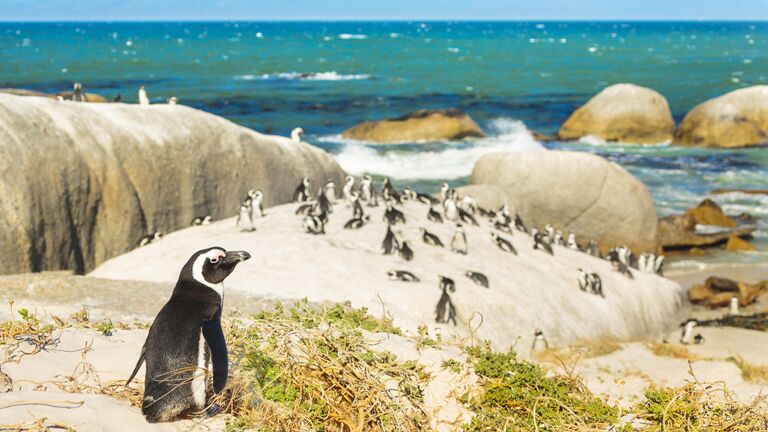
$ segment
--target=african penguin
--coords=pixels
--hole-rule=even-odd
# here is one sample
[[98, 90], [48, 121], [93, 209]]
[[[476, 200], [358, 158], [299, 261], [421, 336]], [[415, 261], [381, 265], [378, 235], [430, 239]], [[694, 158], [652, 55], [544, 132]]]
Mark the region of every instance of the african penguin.
[[398, 223], [406, 224], [406, 220], [404, 214], [400, 211], [394, 208], [393, 203], [389, 202], [383, 216], [383, 221], [387, 222], [390, 225], [395, 225]]
[[394, 233], [392, 230], [390, 225], [387, 225], [387, 231], [385, 237], [382, 242], [382, 253], [386, 255], [393, 254], [399, 250], [399, 245]]
[[578, 280], [578, 284], [581, 291], [588, 292], [589, 286], [589, 277], [588, 273], [581, 268], [578, 268], [579, 273]]
[[455, 308], [444, 284], [443, 285], [442, 278], [440, 285], [442, 292], [435, 309], [436, 323], [442, 323], [446, 324], [452, 322], [455, 326], [457, 325]]
[[370, 215], [365, 215], [361, 218], [355, 218], [351, 219], [345, 223], [344, 228], [345, 229], [359, 229], [367, 223], [370, 219]]
[[251, 217], [254, 221], [258, 218], [264, 216], [263, 205], [263, 195], [262, 191], [258, 190], [249, 190], [248, 195], [251, 201]]
[[310, 200], [311, 195], [310, 188], [310, 179], [306, 177], [303, 177], [300, 183], [295, 190], [293, 196], [293, 202], [302, 202]]
[[304, 217], [302, 225], [303, 228], [306, 233], [318, 235], [319, 234], [325, 234], [324, 226], [327, 221], [327, 215], [324, 211], [318, 215], [309, 214]]
[[535, 232], [533, 237], [534, 241], [533, 250], [540, 250], [545, 252], [551, 255], [554, 255], [553, 250], [549, 243], [546, 240], [545, 236], [541, 233]]
[[418, 200], [418, 195], [410, 186], [406, 186], [403, 190], [403, 196], [406, 200], [414, 202]]
[[567, 238], [566, 247], [573, 250], [579, 250], [579, 247], [577, 243], [575, 234], [572, 232], [570, 232]]
[[450, 278], [441, 275], [440, 277], [439, 284], [440, 289], [445, 290], [453, 294], [456, 290], [456, 286], [454, 281]]
[[312, 212], [314, 208], [316, 203], [309, 203], [307, 204], [303, 204], [299, 206], [295, 212], [296, 215], [300, 216], [304, 216], [308, 215]]
[[532, 356], [537, 353], [549, 349], [549, 345], [547, 340], [542, 330], [537, 328], [534, 333], [534, 339], [532, 344], [531, 353]]
[[343, 198], [348, 207], [353, 207], [353, 190], [355, 183], [355, 178], [348, 175], [345, 180], [345, 183], [342, 189]]
[[690, 344], [693, 330], [699, 323], [695, 320], [691, 319], [681, 324], [682, 329], [680, 341], [681, 344]]
[[544, 231], [546, 232], [545, 239], [548, 244], [551, 245], [554, 243], [554, 236], [555, 232], [554, 228], [551, 224], [547, 224]]
[[226, 385], [228, 372], [228, 358], [226, 342], [220, 321], [223, 307], [224, 281], [233, 271], [238, 263], [249, 259], [250, 255], [243, 251], [227, 251], [219, 247], [200, 250], [193, 254], [181, 270], [178, 281], [168, 301], [159, 312], [150, 328], [137, 363], [126, 384], [130, 384], [141, 366], [146, 362], [145, 384], [142, 411], [147, 420], [152, 423], [172, 420], [184, 413], [203, 410], [206, 405], [206, 373], [211, 363], [213, 371], [213, 393], [220, 393]]
[[391, 200], [397, 203], [401, 203], [401, 196], [399, 192], [395, 189], [388, 177], [385, 177], [383, 181], [382, 188], [382, 194], [385, 201]]
[[660, 255], [656, 257], [654, 264], [654, 272], [659, 275], [664, 276], [663, 265], [665, 259], [664, 255]]
[[118, 103], [122, 102], [122, 98], [121, 94], [119, 94], [111, 101], [114, 103]]
[[478, 210], [478, 206], [476, 200], [469, 196], [464, 196], [458, 203], [459, 208], [472, 215], [476, 214]]
[[739, 301], [738, 297], [734, 296], [730, 298], [729, 307], [729, 315], [738, 315], [740, 314], [739, 307]]
[[334, 181], [333, 181], [329, 179], [326, 183], [323, 189], [323, 192], [325, 196], [329, 203], [334, 204], [336, 200], [336, 190]]
[[462, 222], [471, 224], [477, 226], [479, 226], [479, 224], [475, 218], [472, 214], [459, 207], [457, 207], [457, 211], [458, 215]]
[[170, 105], [174, 106], [178, 104], [178, 98], [174, 96], [171, 97], [167, 99], [167, 104]]
[[324, 213], [329, 214], [333, 212], [331, 201], [328, 198], [325, 188], [318, 190], [317, 198], [314, 204], [313, 211], [316, 214]]
[[209, 215], [206, 216], [199, 216], [193, 219], [191, 225], [196, 226], [203, 225], [207, 225], [211, 224], [213, 218]]
[[291, 132], [290, 137], [292, 141], [297, 142], [301, 142], [304, 131], [301, 127], [295, 127]]
[[427, 214], [427, 219], [433, 222], [439, 223], [443, 223], [443, 219], [440, 213], [436, 211], [433, 207], [430, 207]]
[[86, 102], [86, 96], [83, 90], [82, 85], [81, 83], [77, 82], [75, 82], [73, 90], [72, 101], [77, 102]]
[[699, 334], [696, 334], [693, 339], [694, 344], [702, 344], [704, 343], [704, 339], [703, 335]]
[[446, 219], [450, 221], [456, 222], [459, 217], [458, 207], [456, 202], [453, 198], [449, 197], [443, 203], [443, 213]]
[[485, 288], [489, 288], [489, 282], [488, 278], [484, 274], [477, 272], [472, 271], [468, 271], [464, 274], [476, 284], [481, 286]]
[[409, 246], [407, 241], [398, 241], [399, 246], [398, 249], [398, 253], [401, 258], [406, 261], [410, 261], [414, 259], [414, 254], [413, 250]]
[[602, 281], [597, 273], [589, 273], [588, 276], [589, 285], [591, 293], [605, 298], [603, 291], [602, 286]]
[[139, 244], [140, 247], [145, 246], [156, 241], [158, 241], [162, 239], [163, 235], [163, 233], [159, 232], [154, 232], [154, 233], [146, 235], [140, 239]]
[[253, 217], [251, 200], [246, 200], [241, 204], [238, 217], [236, 221], [236, 227], [240, 228], [242, 231], [251, 232], [256, 230], [254, 223]]
[[441, 247], [444, 247], [444, 245], [440, 239], [436, 235], [431, 233], [424, 228], [421, 228], [423, 242], [429, 245]]
[[556, 245], [560, 246], [564, 246], [563, 235], [562, 231], [558, 230], [557, 230], [555, 234], [553, 243]]
[[375, 187], [373, 183], [372, 177], [369, 175], [365, 175], [361, 182], [361, 197], [362, 201], [366, 203], [370, 207], [374, 207], [378, 205]]
[[601, 257], [600, 249], [599, 248], [596, 241], [592, 239], [591, 238], [588, 242], [586, 252], [590, 255], [596, 257]]
[[139, 104], [143, 106], [147, 106], [150, 105], [150, 101], [147, 94], [145, 87], [145, 86], [141, 85], [139, 89], [138, 94], [138, 100]]
[[494, 242], [498, 248], [505, 252], [511, 253], [517, 255], [517, 252], [510, 241], [507, 240], [498, 235], [494, 232], [491, 232], [491, 237]]
[[389, 279], [394, 281], [411, 282], [418, 282], [421, 280], [417, 276], [410, 272], [402, 270], [392, 270], [387, 272]]
[[450, 247], [453, 252], [466, 255], [468, 252], [468, 244], [466, 234], [461, 224], [456, 224], [453, 235], [451, 240]]

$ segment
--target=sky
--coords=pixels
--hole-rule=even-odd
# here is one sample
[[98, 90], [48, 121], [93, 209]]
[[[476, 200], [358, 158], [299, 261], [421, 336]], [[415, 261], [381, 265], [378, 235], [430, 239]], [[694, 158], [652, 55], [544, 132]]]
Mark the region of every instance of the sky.
[[768, 20], [768, 0], [454, 0], [192, 0], [0, 0], [0, 21], [67, 21], [162, 20], [394, 20], [423, 19], [478, 20], [483, 19], [508, 20]]

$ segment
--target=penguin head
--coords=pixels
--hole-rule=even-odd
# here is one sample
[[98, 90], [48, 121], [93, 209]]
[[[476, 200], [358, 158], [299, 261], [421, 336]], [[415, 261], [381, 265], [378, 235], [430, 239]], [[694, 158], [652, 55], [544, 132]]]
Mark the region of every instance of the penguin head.
[[209, 287], [213, 287], [222, 283], [233, 271], [239, 263], [247, 260], [251, 257], [249, 253], [244, 251], [227, 251], [220, 247], [214, 247], [201, 250], [192, 255], [182, 271], [180, 279], [190, 276], [195, 281]]

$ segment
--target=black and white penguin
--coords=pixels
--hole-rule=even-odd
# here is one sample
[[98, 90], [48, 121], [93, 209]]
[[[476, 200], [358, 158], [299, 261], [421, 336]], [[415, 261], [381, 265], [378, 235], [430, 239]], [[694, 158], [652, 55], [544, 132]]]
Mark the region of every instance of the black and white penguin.
[[740, 314], [739, 302], [739, 298], [736, 296], [732, 296], [729, 303], [729, 310], [728, 314], [732, 316], [735, 316]]
[[550, 244], [546, 240], [545, 236], [541, 233], [535, 232], [533, 238], [534, 242], [533, 247], [534, 250], [540, 250], [545, 252], [551, 255], [554, 255], [553, 250]]
[[623, 275], [630, 279], [634, 279], [634, 275], [633, 275], [631, 270], [628, 266], [624, 264], [618, 256], [618, 251], [614, 250], [609, 253], [609, 259], [614, 269]]
[[382, 196], [385, 201], [393, 201], [398, 204], [400, 204], [402, 200], [402, 196], [395, 188], [388, 177], [385, 177], [382, 184]]
[[440, 239], [435, 234], [431, 233], [424, 228], [421, 228], [422, 235], [422, 239], [426, 244], [440, 247], [444, 247], [444, 245]]
[[311, 214], [316, 205], [315, 201], [310, 203], [302, 204], [296, 209], [295, 213], [296, 215], [301, 216], [305, 216]]
[[548, 341], [544, 335], [543, 331], [540, 329], [536, 329], [534, 333], [534, 339], [532, 344], [531, 353], [532, 356], [542, 351], [549, 349]]
[[387, 272], [389, 279], [393, 281], [412, 282], [418, 282], [421, 280], [417, 276], [412, 273], [408, 271], [402, 270], [392, 270]]
[[418, 200], [418, 195], [410, 186], [406, 186], [403, 190], [403, 199], [408, 201], [415, 202]]
[[256, 230], [254, 223], [253, 217], [251, 200], [245, 199], [241, 204], [237, 220], [236, 221], [236, 227], [240, 228], [242, 231], [251, 232]]
[[291, 132], [290, 137], [292, 141], [297, 142], [301, 142], [303, 137], [304, 131], [301, 127], [295, 127]]
[[376, 190], [373, 181], [372, 177], [369, 175], [365, 175], [362, 180], [360, 188], [361, 192], [361, 197], [362, 201], [366, 203], [370, 207], [374, 207], [378, 206]]
[[589, 279], [589, 274], [581, 268], [578, 268], [579, 273], [578, 280], [579, 289], [584, 292], [588, 292], [590, 286]]
[[446, 324], [452, 322], [456, 326], [457, 324], [455, 307], [448, 293], [448, 289], [444, 284], [442, 279], [448, 279], [441, 277], [440, 287], [442, 292], [435, 309], [436, 323]]
[[86, 96], [83, 90], [82, 85], [82, 84], [78, 82], [74, 83], [72, 98], [72, 101], [77, 102], [86, 102]]
[[345, 229], [359, 229], [363, 226], [370, 221], [370, 215], [365, 215], [361, 218], [355, 218], [351, 219], [345, 223], [344, 228]]
[[546, 242], [550, 245], [553, 245], [554, 243], [555, 232], [554, 228], [551, 224], [547, 224], [544, 230], [546, 234], [545, 233], [545, 238]]
[[465, 275], [476, 284], [481, 286], [485, 288], [489, 288], [489, 281], [486, 275], [478, 272], [470, 271], [466, 271]]
[[600, 250], [596, 241], [592, 239], [590, 239], [587, 244], [586, 253], [594, 257], [600, 258], [601, 256]]
[[693, 333], [694, 328], [698, 325], [698, 320], [691, 319], [681, 324], [682, 330], [681, 332], [680, 343], [686, 345], [690, 343]]
[[430, 207], [427, 214], [427, 219], [433, 222], [440, 223], [444, 222], [443, 221], [442, 215], [432, 207], [430, 205]]
[[146, 106], [150, 105], [150, 100], [147, 93], [145, 86], [141, 85], [138, 91], [138, 100], [139, 104], [143, 106]]
[[398, 241], [399, 246], [398, 249], [398, 253], [401, 258], [406, 261], [410, 261], [414, 259], [414, 254], [413, 250], [409, 246], [407, 241]]
[[355, 184], [355, 177], [348, 175], [345, 180], [345, 183], [342, 189], [342, 195], [344, 200], [348, 207], [353, 208], [353, 191]]
[[156, 232], [149, 234], [142, 237], [139, 242], [139, 247], [145, 246], [151, 243], [161, 240], [163, 236], [163, 232]]
[[496, 218], [497, 214], [495, 211], [491, 210], [478, 206], [477, 208], [478, 212], [481, 216], [486, 217], [492, 220]]
[[390, 225], [387, 226], [387, 231], [384, 238], [382, 242], [382, 254], [388, 255], [396, 253], [399, 249], [399, 245], [396, 236], [392, 230]]
[[702, 344], [705, 342], [704, 338], [702, 334], [696, 334], [693, 339], [694, 344], [698, 344], [696, 345]]
[[494, 220], [494, 228], [502, 232], [512, 235], [513, 233], [512, 229], [509, 225], [502, 222], [498, 220]]
[[459, 220], [459, 211], [456, 200], [450, 196], [443, 201], [443, 212], [445, 219], [450, 221], [455, 222]]
[[358, 191], [352, 191], [351, 196], [351, 202], [350, 202], [353, 212], [353, 219], [362, 219], [364, 215], [364, 211], [361, 202], [360, 195]]
[[440, 275], [439, 285], [440, 289], [445, 290], [453, 294], [456, 290], [456, 285], [454, 280], [445, 276]]
[[658, 275], [662, 276], [664, 275], [663, 266], [665, 258], [665, 256], [663, 255], [659, 255], [655, 258], [654, 265], [654, 272]]
[[256, 219], [264, 216], [263, 205], [263, 192], [259, 190], [252, 190], [254, 189], [248, 191], [248, 196], [251, 202], [251, 218], [254, 222]]
[[458, 207], [471, 215], [475, 215], [478, 211], [478, 205], [475, 199], [469, 196], [465, 196], [458, 201]]
[[206, 216], [199, 216], [193, 219], [193, 220], [191, 224], [193, 226], [208, 225], [212, 223], [212, 216], [208, 215]]
[[324, 186], [323, 193], [330, 204], [334, 204], [336, 201], [336, 189], [335, 182], [329, 179]]
[[406, 220], [403, 212], [400, 211], [394, 208], [393, 203], [392, 205], [391, 200], [388, 204], [383, 216], [383, 221], [387, 222], [390, 225], [395, 225], [398, 223], [406, 224]]
[[333, 212], [332, 204], [328, 197], [326, 193], [326, 189], [324, 187], [318, 191], [317, 197], [312, 210], [313, 214], [319, 214], [323, 213], [330, 214]]
[[570, 232], [567, 238], [566, 245], [567, 248], [574, 250], [580, 250], [577, 242], [575, 234], [572, 232]]
[[467, 211], [459, 207], [457, 210], [459, 218], [462, 222], [470, 224], [477, 226], [479, 226], [479, 224], [475, 217], [470, 213]]
[[553, 244], [556, 245], [560, 246], [564, 246], [565, 244], [563, 239], [563, 235], [562, 231], [558, 230], [557, 230], [554, 236]]
[[603, 291], [602, 285], [602, 281], [600, 277], [597, 273], [588, 273], [588, 280], [591, 293], [605, 298]]
[[225, 388], [228, 374], [228, 356], [226, 342], [220, 321], [223, 307], [224, 280], [232, 273], [238, 263], [249, 259], [250, 255], [243, 251], [227, 251], [219, 246], [195, 252], [181, 270], [178, 281], [168, 301], [159, 312], [152, 324], [135, 368], [127, 381], [126, 386], [132, 381], [142, 364], [146, 362], [145, 387], [141, 410], [148, 422], [170, 421], [185, 413], [204, 410], [207, 394], [206, 377], [208, 368], [212, 363], [213, 377], [213, 393], [219, 393]]
[[522, 219], [519, 214], [515, 214], [515, 228], [519, 231], [526, 233], [528, 233], [528, 231]]
[[111, 101], [114, 103], [118, 103], [122, 102], [122, 98], [121, 94], [119, 94]]
[[317, 215], [313, 214], [309, 214], [304, 217], [302, 224], [303, 229], [306, 233], [311, 234], [317, 235], [326, 233], [324, 228], [327, 221], [327, 214], [323, 212]]
[[517, 255], [517, 251], [513, 246], [511, 242], [498, 235], [494, 232], [490, 233], [492, 239], [498, 248], [505, 252], [511, 253]]
[[451, 240], [450, 247], [453, 252], [465, 255], [468, 253], [468, 244], [466, 234], [461, 224], [456, 224], [453, 235]]
[[310, 179], [306, 177], [303, 177], [300, 183], [297, 187], [294, 192], [292, 202], [303, 202], [311, 200], [310, 183]]
[[424, 204], [431, 206], [439, 203], [439, 200], [433, 196], [429, 194], [423, 193], [418, 193], [417, 191], [416, 196], [416, 201], [418, 201]]
[[177, 105], [178, 103], [178, 98], [174, 96], [171, 97], [167, 99], [167, 104], [173, 106]]

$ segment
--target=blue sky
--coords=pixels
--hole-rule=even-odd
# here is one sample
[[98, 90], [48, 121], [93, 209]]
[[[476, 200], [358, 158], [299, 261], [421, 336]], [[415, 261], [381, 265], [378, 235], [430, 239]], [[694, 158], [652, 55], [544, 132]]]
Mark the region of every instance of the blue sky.
[[36, 20], [165, 20], [304, 20], [405, 19], [489, 19], [508, 20], [553, 19], [599, 20], [622, 19], [651, 20], [660, 19], [695, 20], [768, 20], [768, 0], [522, 0], [252, 0], [0, 0], [0, 21]]

